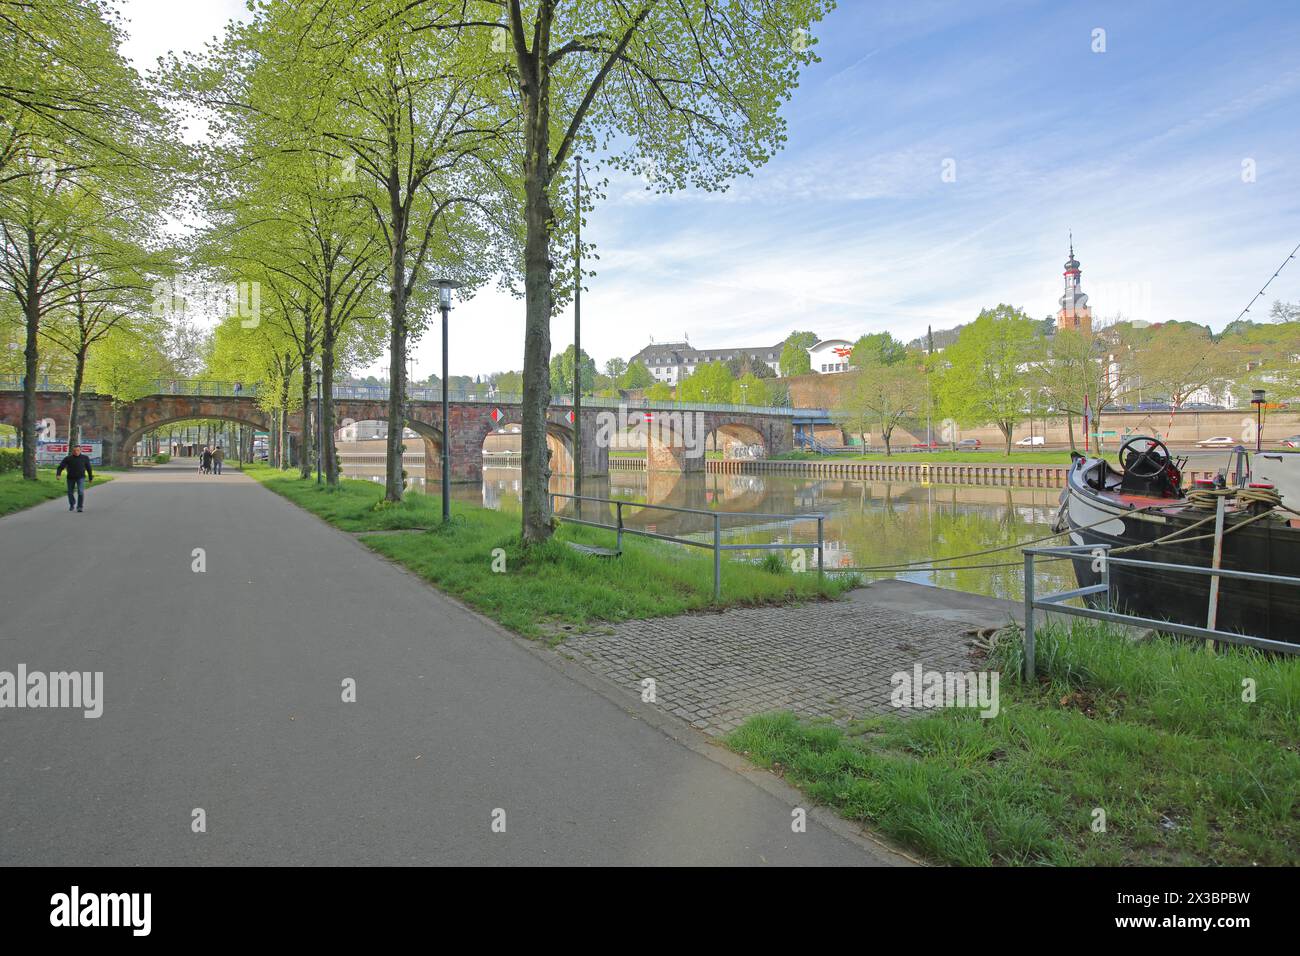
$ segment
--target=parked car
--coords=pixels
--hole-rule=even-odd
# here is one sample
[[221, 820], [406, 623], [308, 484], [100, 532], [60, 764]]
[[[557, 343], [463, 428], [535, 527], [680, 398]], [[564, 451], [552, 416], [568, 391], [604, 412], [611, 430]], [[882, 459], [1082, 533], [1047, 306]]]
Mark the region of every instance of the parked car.
[[1224, 410], [1225, 406], [1217, 404], [1198, 402], [1187, 403], [1181, 406], [1181, 410]]
[[937, 450], [943, 446], [937, 441], [932, 441], [928, 443], [924, 442], [919, 442], [915, 443], [911, 446], [911, 450], [916, 451], [930, 451]]
[[1017, 441], [1015, 444], [1022, 447], [1041, 446], [1045, 445], [1045, 436], [1030, 436]]
[[967, 438], [959, 441], [955, 444], [958, 450], [978, 450], [981, 446], [981, 440], [977, 438]]
[[1226, 447], [1233, 447], [1239, 444], [1237, 440], [1228, 436], [1216, 436], [1196, 442], [1197, 447], [1209, 448]]

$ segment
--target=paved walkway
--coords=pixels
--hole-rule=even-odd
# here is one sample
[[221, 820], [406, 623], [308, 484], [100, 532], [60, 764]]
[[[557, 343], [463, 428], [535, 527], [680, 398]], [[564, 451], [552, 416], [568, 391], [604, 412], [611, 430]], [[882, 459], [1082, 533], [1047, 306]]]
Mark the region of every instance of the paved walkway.
[[[90, 487], [85, 514], [70, 514], [58, 500], [0, 520], [0, 671], [103, 671], [103, 716], [87, 720], [79, 710], [0, 709], [0, 864], [876, 864], [895, 860], [847, 839], [810, 816], [807, 833], [791, 833], [791, 808], [798, 800], [762, 771], [738, 772], [697, 735], [683, 743], [595, 687], [595, 679], [576, 680], [544, 653], [505, 633], [239, 473], [202, 477], [180, 462]], [[341, 685], [355, 678], [356, 703], [343, 703]], [[506, 833], [491, 830], [496, 810], [505, 810]], [[206, 814], [206, 833], [191, 829], [198, 808]], [[206, 571], [194, 572], [195, 548], [203, 549]]]
[[607, 633], [570, 636], [556, 651], [639, 697], [650, 678], [660, 707], [710, 735], [725, 735], [750, 716], [774, 710], [790, 710], [807, 718], [827, 718], [840, 724], [869, 715], [903, 711], [890, 706], [891, 675], [920, 663], [926, 670], [967, 671], [982, 666], [971, 661], [972, 629], [1003, 626], [1015, 613], [1015, 605], [887, 579], [855, 592], [850, 600], [784, 608], [748, 608], [624, 623]]

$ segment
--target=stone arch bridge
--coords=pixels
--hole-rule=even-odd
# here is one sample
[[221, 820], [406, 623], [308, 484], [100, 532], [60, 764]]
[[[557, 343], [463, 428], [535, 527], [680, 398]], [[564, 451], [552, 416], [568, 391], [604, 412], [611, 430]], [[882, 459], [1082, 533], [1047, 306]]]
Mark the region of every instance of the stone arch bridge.
[[[793, 410], [742, 406], [620, 402], [586, 398], [581, 416], [583, 475], [607, 474], [609, 450], [632, 438], [645, 446], [649, 470], [704, 471], [705, 450], [771, 456], [793, 449]], [[223, 394], [177, 394], [167, 391], [123, 402], [95, 393], [82, 394], [80, 419], [82, 438], [102, 440], [105, 461], [119, 467], [130, 467], [134, 446], [147, 432], [181, 420], [208, 419], [244, 424], [266, 432], [272, 421], [254, 394], [233, 394], [227, 386], [211, 389]], [[450, 400], [449, 409], [453, 481], [478, 481], [482, 476], [482, 440], [496, 429], [521, 421], [518, 397], [464, 398]], [[440, 399], [416, 397], [408, 402], [404, 423], [425, 441], [427, 469], [431, 477], [439, 466], [444, 431]], [[334, 397], [335, 421], [388, 421], [387, 397], [371, 388], [339, 386]], [[574, 431], [571, 408], [566, 404], [553, 404], [548, 411], [548, 433], [554, 472], [571, 471]], [[65, 390], [38, 390], [36, 419], [53, 418], [58, 436], [66, 436], [71, 395]], [[21, 426], [22, 392], [0, 389], [0, 423]], [[290, 432], [301, 433], [303, 414], [290, 415]]]

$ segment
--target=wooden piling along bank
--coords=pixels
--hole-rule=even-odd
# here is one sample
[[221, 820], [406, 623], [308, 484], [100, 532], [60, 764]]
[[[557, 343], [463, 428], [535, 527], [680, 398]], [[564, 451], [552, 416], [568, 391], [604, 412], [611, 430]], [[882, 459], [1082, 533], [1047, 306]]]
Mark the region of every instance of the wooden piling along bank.
[[[919, 484], [1064, 488], [1069, 466], [985, 463], [947, 463], [822, 460], [789, 460], [709, 459], [705, 464], [708, 473], [746, 475], [780, 475], [792, 477], [898, 481]], [[610, 457], [610, 470], [629, 471], [644, 471], [646, 466], [645, 459]], [[1197, 478], [1213, 478], [1215, 473], [1206, 471], [1189, 471], [1184, 474], [1185, 483], [1189, 485]]]

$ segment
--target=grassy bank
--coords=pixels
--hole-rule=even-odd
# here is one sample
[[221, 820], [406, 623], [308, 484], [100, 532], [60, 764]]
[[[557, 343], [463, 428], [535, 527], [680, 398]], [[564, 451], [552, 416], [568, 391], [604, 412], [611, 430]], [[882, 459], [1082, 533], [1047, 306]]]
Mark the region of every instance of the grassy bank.
[[[612, 547], [612, 532], [561, 524], [552, 543], [526, 552], [519, 544], [519, 516], [453, 502], [451, 525], [442, 528], [440, 497], [412, 493], [396, 506], [382, 506], [383, 486], [370, 481], [344, 480], [337, 491], [321, 490], [315, 483], [259, 465], [245, 467], [245, 472], [271, 489], [343, 530], [352, 532], [433, 529], [405, 535], [369, 535], [361, 539], [367, 546], [406, 567], [513, 630], [535, 638], [606, 623], [668, 615], [712, 607], [712, 553], [627, 537], [621, 558], [596, 558], [573, 551], [565, 541]], [[723, 559], [723, 606], [775, 603], [839, 596], [852, 582], [784, 571], [776, 572], [753, 565]], [[494, 571], [494, 559], [496, 549], [504, 553], [504, 573]]]
[[[56, 477], [53, 469], [42, 468], [38, 470], [38, 477], [36, 481], [25, 481], [19, 471], [0, 473], [0, 517], [52, 499], [64, 497], [66, 493], [66, 483], [63, 477]], [[93, 488], [112, 479], [98, 477], [88, 487]], [[88, 491], [87, 498], [91, 499], [92, 493]], [[95, 468], [97, 476], [101, 469]]]
[[1015, 464], [1058, 465], [1071, 463], [1069, 450], [1017, 451], [1007, 454], [995, 449], [978, 451], [935, 451], [931, 452], [903, 450], [895, 450], [892, 455], [886, 456], [883, 452], [854, 455], [849, 454], [828, 456], [811, 452], [797, 451], [774, 456], [774, 460], [848, 461], [865, 461], [907, 464], [947, 464], [951, 463], [985, 465]]
[[[1137, 645], [1106, 625], [1076, 621], [1072, 627], [1055, 626], [1039, 637], [1041, 683], [1029, 687], [1017, 680], [1021, 649], [1017, 640], [1005, 642], [985, 665], [1001, 671], [1000, 714], [988, 720], [969, 709], [937, 710], [927, 717], [880, 717], [843, 730], [800, 722], [789, 714], [764, 715], [746, 722], [727, 743], [849, 817], [862, 820], [939, 862], [966, 865], [1284, 865], [1300, 860], [1300, 659], [1274, 659], [1236, 648], [1213, 656], [1193, 645], [1162, 638]], [[1254, 680], [1255, 702], [1243, 702], [1243, 680]], [[1105, 813], [1105, 832], [1094, 832], [1098, 808]]]

